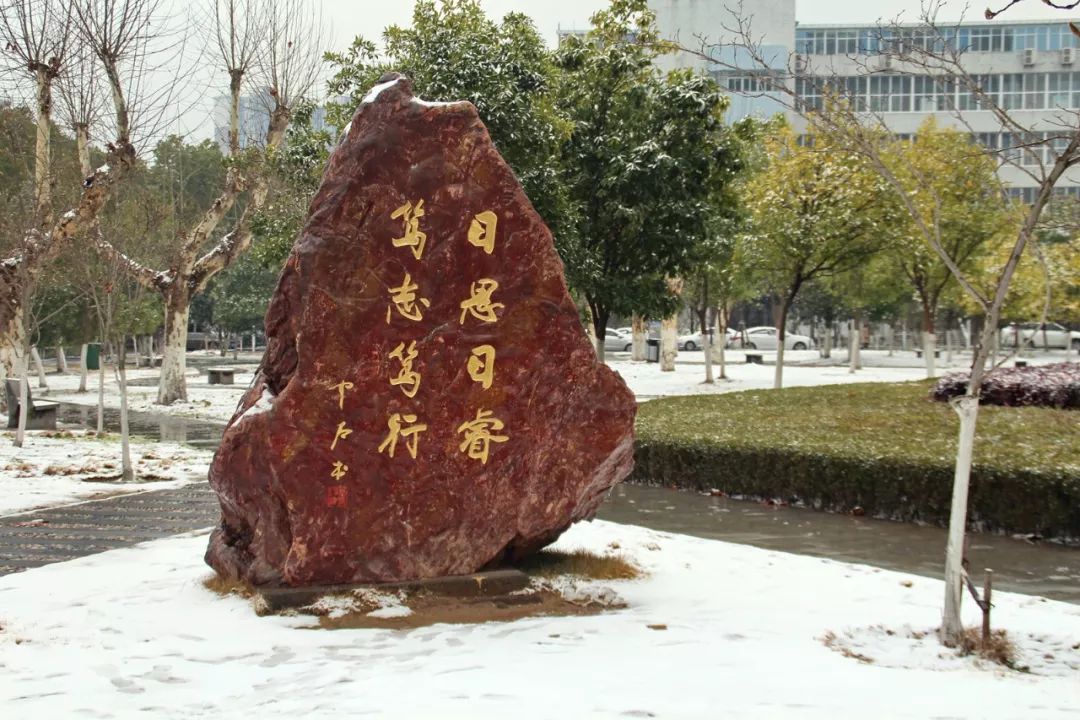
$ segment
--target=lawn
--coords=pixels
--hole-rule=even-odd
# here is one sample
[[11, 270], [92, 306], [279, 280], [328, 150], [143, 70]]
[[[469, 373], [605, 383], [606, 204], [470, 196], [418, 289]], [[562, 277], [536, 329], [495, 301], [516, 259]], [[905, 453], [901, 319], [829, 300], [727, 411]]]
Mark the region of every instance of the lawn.
[[[948, 405], [928, 400], [931, 383], [926, 382], [809, 387], [665, 399], [642, 404], [637, 419], [638, 445], [634, 480], [799, 502], [824, 509], [859, 512], [898, 519], [943, 524], [947, 522], [958, 420]], [[983, 407], [980, 411], [970, 513], [975, 524], [989, 529], [1080, 539], [1080, 412], [1042, 408]]]

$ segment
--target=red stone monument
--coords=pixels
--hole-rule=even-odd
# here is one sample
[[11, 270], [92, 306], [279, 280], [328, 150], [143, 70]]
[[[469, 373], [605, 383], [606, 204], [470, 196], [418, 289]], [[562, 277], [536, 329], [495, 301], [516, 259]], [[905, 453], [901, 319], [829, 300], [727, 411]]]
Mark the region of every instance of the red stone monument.
[[267, 352], [262, 366], [226, 431], [209, 473], [223, 511], [205, 558], [220, 574], [262, 586], [300, 586], [397, 581], [470, 573], [542, 548], [576, 521], [592, 517], [609, 489], [632, 470], [635, 400], [619, 376], [596, 360], [569, 294], [552, 238], [469, 103], [427, 103], [414, 97], [408, 80], [393, 76], [370, 91], [331, 157], [306, 225], [292, 251], [266, 314]]

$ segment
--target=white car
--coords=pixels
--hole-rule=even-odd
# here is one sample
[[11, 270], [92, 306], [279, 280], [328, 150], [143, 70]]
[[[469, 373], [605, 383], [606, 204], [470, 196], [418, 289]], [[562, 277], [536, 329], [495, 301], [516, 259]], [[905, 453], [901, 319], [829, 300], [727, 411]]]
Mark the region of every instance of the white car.
[[[746, 330], [745, 349], [769, 350], [776, 350], [778, 345], [776, 328], [768, 326], [751, 327]], [[814, 346], [813, 340], [807, 336], [787, 332], [784, 345], [786, 350], [808, 350]], [[739, 338], [737, 337], [732, 341], [735, 347], [739, 347]]]
[[[703, 332], [697, 332], [678, 336], [677, 341], [677, 346], [678, 350], [694, 351], [705, 348], [706, 341]], [[732, 339], [737, 336], [737, 331], [731, 328], [727, 328], [726, 338], [727, 346], [730, 346]]]
[[1080, 332], [1069, 330], [1057, 323], [1046, 323], [1045, 330], [1045, 340], [1042, 326], [1038, 323], [1030, 322], [1019, 324], [1011, 324], [1001, 330], [999, 341], [1001, 347], [1006, 348], [1018, 347], [1039, 348], [1046, 346], [1051, 348], [1080, 349]]
[[632, 350], [632, 338], [621, 333], [617, 330], [610, 329], [606, 329], [605, 334], [604, 348], [606, 352], [628, 352]]

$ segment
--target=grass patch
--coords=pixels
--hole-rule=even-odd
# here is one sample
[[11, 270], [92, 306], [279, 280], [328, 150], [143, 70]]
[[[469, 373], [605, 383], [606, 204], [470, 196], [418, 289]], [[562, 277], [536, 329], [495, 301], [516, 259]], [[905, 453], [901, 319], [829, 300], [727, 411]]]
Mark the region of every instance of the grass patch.
[[215, 573], [204, 580], [203, 585], [210, 591], [223, 597], [234, 595], [249, 599], [254, 597], [255, 593], [252, 587], [248, 584], [242, 581], [223, 577]]
[[987, 642], [983, 642], [981, 628], [973, 627], [965, 629], [958, 648], [963, 655], [976, 655], [985, 660], [1022, 672], [1027, 672], [1028, 668], [1016, 665], [1016, 648], [1004, 629], [992, 630]]
[[566, 552], [545, 550], [530, 555], [516, 563], [516, 567], [529, 575], [550, 578], [568, 575], [599, 580], [625, 580], [638, 578], [642, 574], [639, 568], [621, 555], [598, 555], [585, 551]]
[[[931, 380], [909, 383], [877, 383], [785, 389], [663, 399], [643, 404], [638, 412], [635, 481], [802, 502], [817, 508], [845, 512], [860, 508], [870, 515], [945, 525], [948, 518], [958, 422], [950, 407], [927, 399]], [[1047, 408], [981, 407], [972, 480], [970, 512], [973, 523], [986, 529], [1080, 539], [1080, 416], [1075, 412]]]

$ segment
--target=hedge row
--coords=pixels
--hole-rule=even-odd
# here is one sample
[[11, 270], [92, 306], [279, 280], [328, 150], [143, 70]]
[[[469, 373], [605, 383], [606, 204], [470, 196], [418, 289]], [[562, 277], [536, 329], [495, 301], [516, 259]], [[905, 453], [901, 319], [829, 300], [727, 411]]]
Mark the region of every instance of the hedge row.
[[[654, 401], [641, 406], [633, 481], [800, 503], [823, 511], [850, 512], [859, 507], [866, 515], [947, 526], [951, 500], [956, 423], [939, 412], [943, 406], [926, 400], [927, 383], [893, 385], [828, 387], [759, 392]], [[1005, 416], [990, 417], [977, 452], [970, 493], [969, 516], [972, 527], [983, 530], [1042, 535], [1070, 542], [1080, 541], [1080, 437], [1077, 426], [1068, 423], [1077, 416], [1067, 411], [994, 408], [998, 412], [1068, 414], [1064, 425], [1037, 415], [1012, 422]], [[804, 415], [808, 400], [815, 400], [821, 417]], [[883, 394], [877, 407], [867, 407], [867, 395]], [[1018, 427], [1010, 438], [1000, 434], [1001, 425]], [[905, 436], [902, 425], [918, 421]], [[940, 438], [928, 440], [927, 427]], [[674, 419], [674, 428], [665, 426], [665, 419]], [[761, 432], [771, 424], [774, 433]]]

